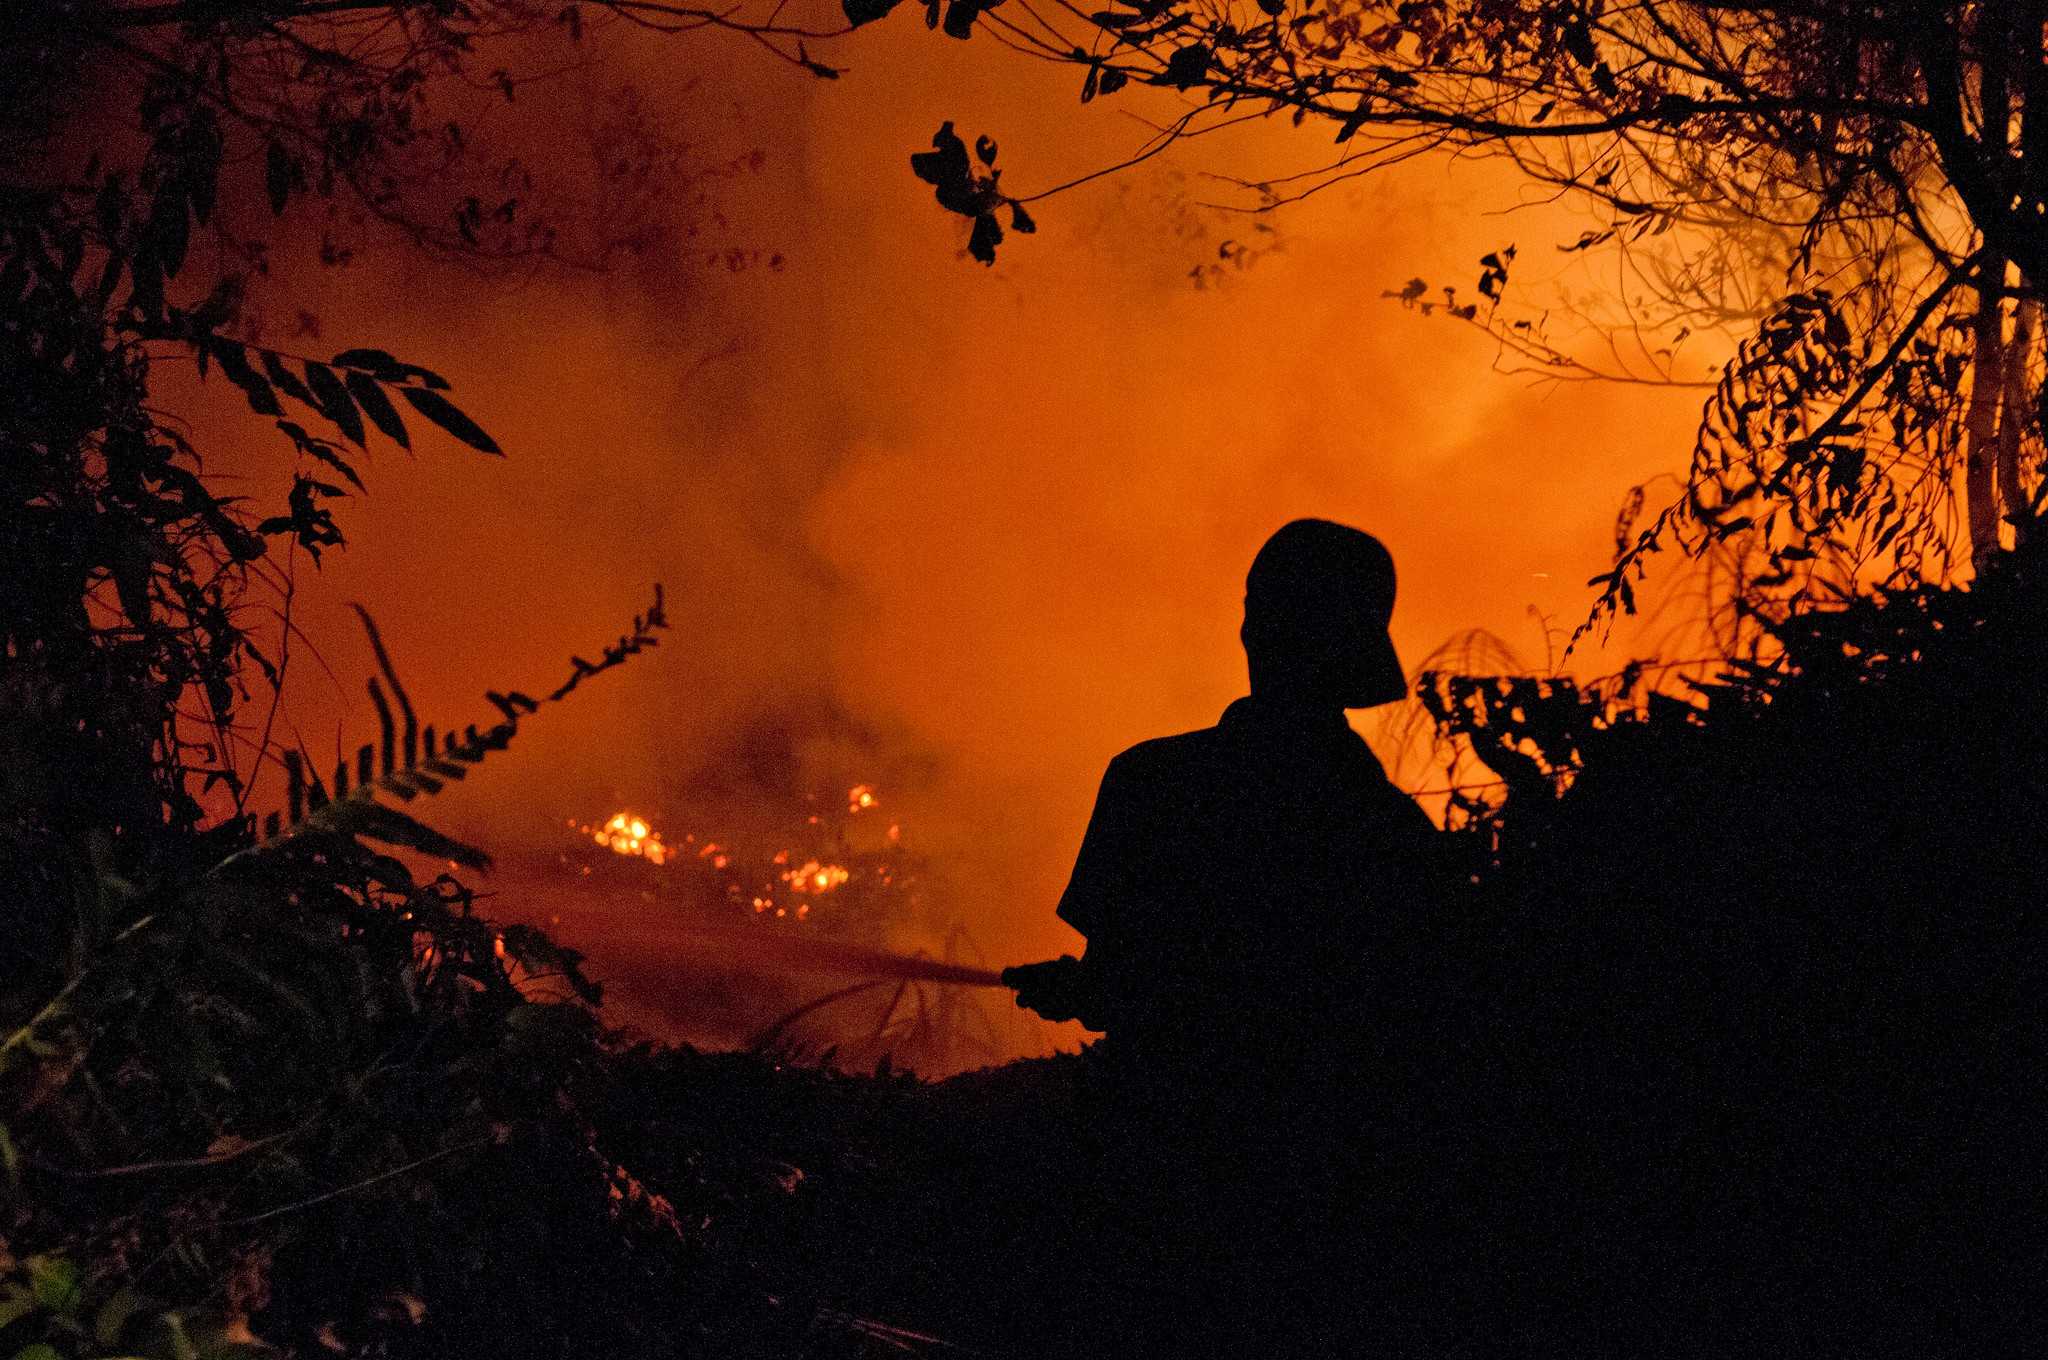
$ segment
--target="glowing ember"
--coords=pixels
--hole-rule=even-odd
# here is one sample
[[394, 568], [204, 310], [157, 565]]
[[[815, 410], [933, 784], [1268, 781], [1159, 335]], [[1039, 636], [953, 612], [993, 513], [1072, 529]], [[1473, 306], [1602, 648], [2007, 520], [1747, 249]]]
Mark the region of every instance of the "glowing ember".
[[665, 863], [669, 853], [668, 848], [643, 818], [623, 811], [613, 815], [602, 827], [589, 832], [594, 842], [622, 855], [642, 857], [656, 864]]
[[823, 893], [838, 887], [848, 881], [851, 872], [845, 867], [835, 864], [822, 864], [815, 860], [809, 860], [799, 867], [785, 871], [780, 877], [796, 893]]
[[[807, 921], [823, 896], [833, 893], [839, 910], [857, 917], [877, 909], [877, 893], [893, 896], [904, 890], [890, 855], [898, 846], [902, 830], [894, 823], [886, 825], [885, 849], [854, 849], [848, 845], [841, 815], [832, 810], [806, 817], [806, 825], [827, 829], [818, 837], [802, 837], [769, 855], [737, 844], [684, 832], [674, 844], [665, 843], [644, 816], [622, 810], [595, 827], [572, 818], [565, 824], [588, 843], [667, 868], [679, 875], [667, 888], [645, 887], [640, 896], [653, 902], [655, 892], [678, 892], [685, 897], [700, 891], [721, 892], [725, 900], [748, 915], [797, 922]], [[846, 820], [880, 805], [874, 785], [858, 783], [847, 790]], [[696, 876], [700, 871], [692, 859], [714, 874], [708, 886]], [[584, 862], [575, 871], [589, 877], [593, 866]]]

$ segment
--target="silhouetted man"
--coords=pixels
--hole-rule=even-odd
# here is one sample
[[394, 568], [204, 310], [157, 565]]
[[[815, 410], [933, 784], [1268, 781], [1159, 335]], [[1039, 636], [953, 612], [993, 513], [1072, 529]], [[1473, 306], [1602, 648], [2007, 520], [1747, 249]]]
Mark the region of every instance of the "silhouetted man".
[[1249, 661], [1250, 696], [1231, 703], [1215, 727], [1138, 744], [1111, 761], [1058, 915], [1087, 938], [1086, 954], [1010, 971], [1020, 1004], [1055, 1019], [1076, 1018], [1107, 1033], [1111, 1049], [1147, 1068], [1195, 1061], [1213, 1073], [1233, 1056], [1277, 1072], [1308, 1057], [1371, 985], [1376, 939], [1415, 909], [1417, 868], [1434, 828], [1414, 802], [1391, 785], [1373, 754], [1348, 725], [1344, 711], [1395, 702], [1406, 694], [1405, 676], [1386, 629], [1396, 593], [1392, 558], [1375, 537], [1333, 522], [1305, 519], [1286, 524], [1261, 547], [1247, 577], [1241, 638]]
[[[1406, 1141], [1370, 1133], [1401, 1080], [1377, 1056], [1405, 1046], [1387, 1001], [1413, 990], [1392, 976], [1409, 968], [1410, 922], [1430, 915], [1418, 892], [1434, 829], [1419, 808], [1393, 786], [1344, 713], [1401, 699], [1406, 679], [1387, 632], [1396, 586], [1391, 556], [1371, 535], [1324, 520], [1297, 520], [1278, 530], [1259, 551], [1247, 576], [1242, 632], [1252, 692], [1231, 704], [1215, 727], [1138, 744], [1111, 761], [1058, 914], [1087, 938], [1086, 954], [1009, 971], [1020, 1005], [1108, 1032], [1090, 1068], [1104, 1077], [1077, 1109], [1077, 1135], [1094, 1153], [1075, 1159], [1065, 1254], [1073, 1286], [1078, 1335], [1050, 1346], [1053, 1353], [1170, 1355], [1331, 1354], [1333, 1339], [1361, 1340], [1341, 1307], [1384, 1251], [1354, 1248], [1355, 1167]], [[1382, 1194], [1367, 1215], [1376, 1226], [1396, 1217]]]

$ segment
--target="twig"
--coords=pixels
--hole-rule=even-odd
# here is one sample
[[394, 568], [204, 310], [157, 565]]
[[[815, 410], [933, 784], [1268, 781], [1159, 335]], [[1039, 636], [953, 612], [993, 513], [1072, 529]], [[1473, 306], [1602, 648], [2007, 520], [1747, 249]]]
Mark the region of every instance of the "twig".
[[423, 1157], [351, 1184], [253, 1215], [214, 1225], [223, 1229], [247, 1226], [286, 1214], [300, 1211], [367, 1188], [408, 1173], [448, 1157], [492, 1143], [495, 1138], [487, 1136], [442, 1149]]
[[98, 1179], [147, 1174], [163, 1171], [195, 1169], [224, 1164], [296, 1136], [312, 1126], [318, 1119], [317, 1115], [297, 1126], [258, 1140], [243, 1143], [227, 1151], [190, 1158], [156, 1160], [95, 1169], [67, 1168], [35, 1160], [29, 1163], [41, 1171], [71, 1179]]

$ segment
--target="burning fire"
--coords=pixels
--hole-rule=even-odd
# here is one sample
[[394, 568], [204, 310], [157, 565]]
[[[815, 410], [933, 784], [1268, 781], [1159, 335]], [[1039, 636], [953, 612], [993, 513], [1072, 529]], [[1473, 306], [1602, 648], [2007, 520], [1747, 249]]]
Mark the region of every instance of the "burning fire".
[[834, 864], [822, 864], [813, 858], [797, 868], [785, 870], [779, 877], [796, 893], [825, 893], [847, 882], [851, 875], [845, 866]]
[[[667, 919], [680, 928], [676, 948], [693, 956], [689, 965], [736, 978], [706, 991], [704, 1014], [750, 1045], [770, 1032], [793, 1053], [852, 1054], [841, 1066], [862, 1070], [882, 1055], [920, 1054], [918, 1069], [946, 1073], [1004, 1046], [994, 1020], [941, 984], [964, 981], [995, 982], [995, 974], [965, 964], [966, 930], [934, 908], [925, 859], [908, 846], [894, 797], [864, 783], [838, 787], [844, 810], [830, 786], [808, 792], [777, 821], [741, 817], [729, 826], [665, 824], [666, 839], [652, 824], [658, 809], [617, 811], [592, 824], [574, 816], [561, 823], [572, 834], [546, 854], [571, 883], [576, 875], [594, 891], [590, 904], [652, 927]], [[526, 986], [526, 977], [502, 940], [494, 942], [508, 970]], [[863, 979], [849, 989], [831, 979], [840, 972]], [[906, 941], [927, 942], [905, 954]]]
[[597, 844], [605, 846], [622, 855], [642, 857], [657, 865], [665, 863], [670, 850], [644, 819], [627, 812], [620, 812], [613, 815], [602, 827], [595, 829], [583, 828]]
[[[738, 850], [718, 841], [686, 833], [676, 845], [667, 844], [643, 816], [622, 810], [597, 827], [570, 819], [566, 825], [599, 846], [623, 856], [637, 857], [659, 866], [687, 867], [693, 857], [718, 873], [736, 876], [724, 884], [725, 895], [735, 904], [752, 907], [753, 914], [802, 921], [810, 917], [819, 898], [847, 886], [857, 875], [886, 892], [900, 891], [899, 881], [888, 858], [872, 865], [842, 857], [863, 852], [849, 850], [842, 833], [833, 832], [839, 854], [818, 845], [809, 850], [781, 849], [764, 865], [748, 866]], [[847, 818], [875, 809], [880, 802], [874, 785], [857, 784], [847, 791]], [[901, 827], [892, 823], [886, 827], [886, 854], [900, 847]], [[814, 813], [807, 818], [807, 825], [822, 826], [825, 820]], [[585, 863], [579, 872], [588, 877], [592, 867]], [[865, 899], [855, 892], [857, 910]], [[753, 873], [763, 871], [761, 877], [747, 882]]]

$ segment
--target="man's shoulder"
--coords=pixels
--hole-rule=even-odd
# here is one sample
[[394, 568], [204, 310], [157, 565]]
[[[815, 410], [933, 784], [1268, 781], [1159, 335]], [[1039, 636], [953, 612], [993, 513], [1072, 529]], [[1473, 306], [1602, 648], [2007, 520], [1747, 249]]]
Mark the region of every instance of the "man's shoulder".
[[1216, 726], [1145, 740], [1127, 748], [1111, 760], [1107, 777], [1120, 782], [1146, 783], [1177, 778], [1192, 770], [1213, 764], [1221, 747], [1221, 734]]

